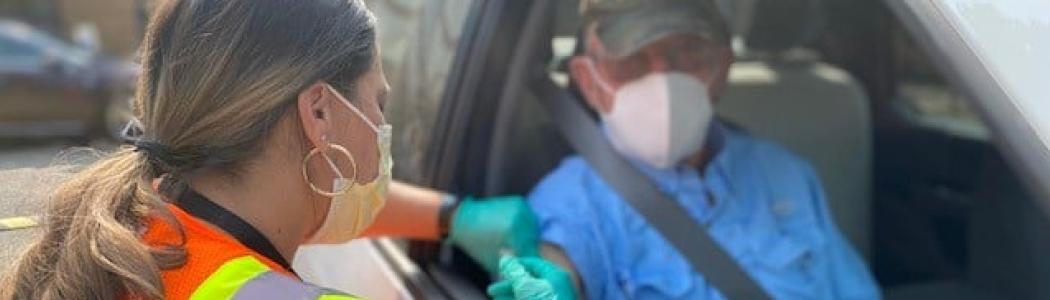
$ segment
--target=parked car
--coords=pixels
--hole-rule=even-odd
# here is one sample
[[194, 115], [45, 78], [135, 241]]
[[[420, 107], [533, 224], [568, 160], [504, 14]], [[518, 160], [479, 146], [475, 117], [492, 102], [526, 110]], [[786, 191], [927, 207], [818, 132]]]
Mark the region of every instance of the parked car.
[[[719, 117], [755, 135], [776, 141], [811, 161], [824, 182], [832, 212], [839, 227], [864, 256], [888, 299], [1050, 299], [1050, 253], [1050, 150], [1050, 93], [1043, 73], [1050, 69], [1050, 3], [1035, 1], [944, 0], [826, 1], [776, 0], [782, 7], [749, 12], [730, 6], [740, 56], [731, 73], [730, 87], [717, 109]], [[551, 84], [572, 93], [561, 62], [573, 53], [579, 26], [575, 1], [446, 0], [438, 1], [369, 1], [379, 18], [384, 63], [394, 89], [386, 114], [399, 131], [395, 139], [396, 177], [466, 195], [524, 194], [573, 149], [538, 98], [552, 96], [541, 87]], [[388, 276], [329, 281], [353, 286], [385, 286], [401, 290], [389, 295], [431, 299], [480, 299], [490, 278], [465, 257], [445, 244], [410, 243], [406, 247], [385, 238], [371, 242], [377, 259], [384, 261]], [[369, 280], [396, 282], [372, 285]], [[749, 0], [723, 1], [739, 5]]]
[[[74, 137], [80, 139], [100, 137], [113, 137], [130, 117], [129, 102], [138, 72], [137, 64], [99, 53], [94, 44], [76, 45], [21, 22], [12, 20], [0, 20], [0, 137]], [[79, 34], [79, 39], [85, 42], [92, 40]]]

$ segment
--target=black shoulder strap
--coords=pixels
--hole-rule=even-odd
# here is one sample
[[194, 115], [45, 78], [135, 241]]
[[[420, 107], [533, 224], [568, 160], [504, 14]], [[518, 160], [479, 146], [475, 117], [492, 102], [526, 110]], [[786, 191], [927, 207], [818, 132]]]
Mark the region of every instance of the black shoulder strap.
[[175, 204], [188, 213], [217, 227], [221, 228], [247, 247], [277, 263], [290, 272], [294, 272], [287, 260], [283, 258], [270, 241], [254, 227], [230, 211], [218, 205], [192, 189], [186, 189]]
[[690, 217], [681, 206], [658, 189], [652, 181], [619, 155], [602, 135], [597, 123], [575, 97], [549, 80], [537, 80], [534, 90], [539, 91], [538, 99], [551, 115], [553, 120], [572, 146], [596, 171], [616, 191], [681, 253], [685, 256], [694, 269], [729, 299], [772, 299], [769, 295], [711, 237], [706, 230]]

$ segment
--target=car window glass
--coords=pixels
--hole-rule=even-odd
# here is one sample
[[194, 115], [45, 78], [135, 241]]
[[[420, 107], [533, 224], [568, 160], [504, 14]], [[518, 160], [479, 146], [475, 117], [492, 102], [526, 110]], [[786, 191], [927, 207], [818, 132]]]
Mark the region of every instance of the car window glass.
[[1037, 282], [1045, 282], [1050, 270], [1040, 254], [1050, 243], [1050, 239], [1029, 233], [1050, 230], [1050, 222], [1023, 184], [1024, 178], [1009, 165], [997, 144], [1004, 138], [989, 129], [986, 121], [960, 88], [950, 84], [936, 66], [938, 56], [948, 54], [926, 51], [900, 21], [889, 15], [889, 34], [892, 89], [885, 98], [872, 101], [887, 101], [895, 118], [878, 118], [875, 128], [875, 176], [873, 212], [874, 256], [872, 267], [888, 298], [938, 298], [950, 295], [977, 295], [974, 297], [1040, 299], [1050, 296]]
[[386, 109], [387, 120], [394, 126], [393, 154], [396, 162], [394, 173], [397, 178], [413, 182], [421, 180], [422, 160], [430, 142], [442, 96], [466, 17], [473, 0], [374, 0], [366, 2], [378, 19], [379, 41], [384, 69], [391, 86], [391, 91]]
[[553, 17], [554, 29], [551, 43], [552, 57], [549, 74], [555, 83], [567, 88], [569, 81], [568, 70], [568, 60], [572, 57], [577, 46], [577, 36], [582, 22], [578, 12], [578, 6], [575, 1], [556, 1], [557, 8]]
[[919, 45], [899, 25], [894, 27], [893, 53], [896, 82], [896, 100], [893, 107], [910, 122], [916, 125], [943, 132], [954, 136], [979, 140], [988, 140], [989, 136], [988, 128], [981, 121], [970, 105], [957, 90], [950, 87], [943, 77], [938, 74], [932, 62]]
[[1050, 9], [1050, 1], [941, 0], [935, 2], [944, 8], [945, 16], [957, 29], [962, 37], [972, 49], [1015, 103], [1022, 114], [1042, 133], [1043, 143], [1050, 143], [1045, 133], [1050, 129], [1050, 97], [1046, 85], [1046, 72], [1050, 67], [1050, 35], [1050, 18], [1046, 17]]

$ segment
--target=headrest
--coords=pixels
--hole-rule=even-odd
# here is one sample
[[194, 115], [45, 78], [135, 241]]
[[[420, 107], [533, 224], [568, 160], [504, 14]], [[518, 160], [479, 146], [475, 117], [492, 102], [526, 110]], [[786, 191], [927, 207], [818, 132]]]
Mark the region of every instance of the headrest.
[[750, 17], [751, 23], [746, 32], [741, 32], [744, 37], [748, 51], [754, 51], [772, 53], [777, 53], [812, 42], [820, 36], [825, 22], [825, 13], [822, 0], [755, 0], [752, 13]]

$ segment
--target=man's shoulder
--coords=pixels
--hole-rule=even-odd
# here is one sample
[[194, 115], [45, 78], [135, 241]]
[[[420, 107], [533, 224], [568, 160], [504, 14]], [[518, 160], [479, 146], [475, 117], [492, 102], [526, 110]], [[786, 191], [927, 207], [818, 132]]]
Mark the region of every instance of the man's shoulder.
[[578, 206], [577, 209], [582, 209], [595, 205], [602, 206], [613, 200], [608, 196], [616, 194], [603, 181], [598, 179], [597, 173], [585, 159], [577, 155], [573, 155], [566, 158], [553, 170], [546, 175], [531, 191], [528, 198], [535, 208], [547, 204], [566, 209], [572, 209], [566, 206]]
[[530, 198], [538, 196], [546, 196], [553, 193], [577, 193], [582, 191], [584, 184], [589, 176], [594, 173], [588, 163], [581, 157], [577, 155], [572, 155], [562, 160], [558, 166], [543, 177], [530, 194]]
[[815, 170], [807, 160], [775, 142], [739, 132], [731, 151], [732, 161], [727, 163], [734, 179], [755, 184], [752, 188], [763, 187], [771, 197], [754, 198], [769, 201], [776, 201], [772, 204], [776, 207], [793, 207], [803, 211], [818, 213], [822, 204], [822, 186]]
[[544, 180], [551, 178], [559, 178], [563, 179], [576, 178], [581, 178], [589, 175], [593, 172], [591, 167], [587, 161], [580, 155], [570, 155], [562, 160], [557, 167], [545, 176]]
[[812, 167], [806, 159], [776, 142], [735, 130], [727, 130], [727, 141], [723, 150], [727, 156], [727, 165], [755, 169], [764, 172], [779, 171], [812, 172]]

